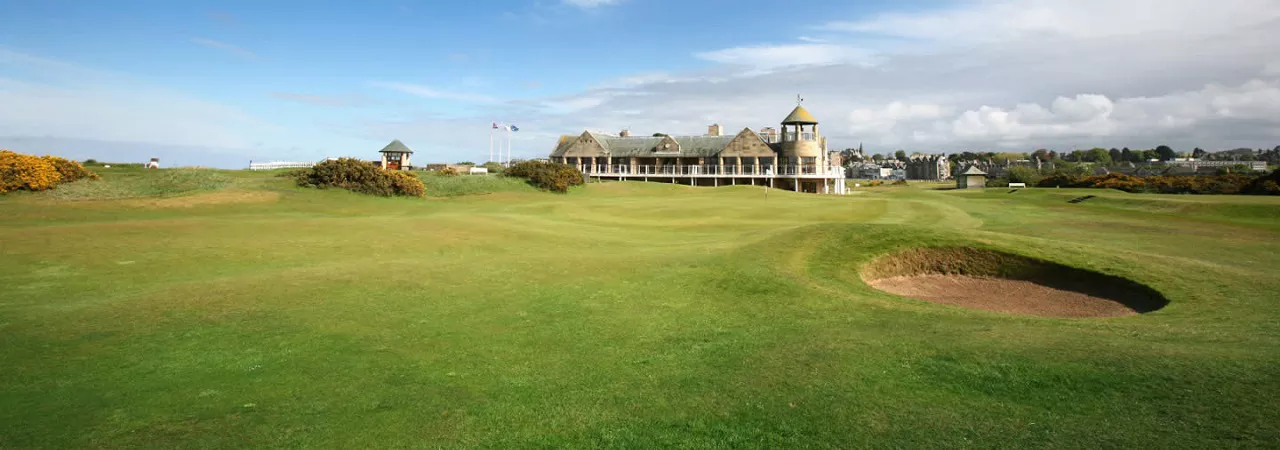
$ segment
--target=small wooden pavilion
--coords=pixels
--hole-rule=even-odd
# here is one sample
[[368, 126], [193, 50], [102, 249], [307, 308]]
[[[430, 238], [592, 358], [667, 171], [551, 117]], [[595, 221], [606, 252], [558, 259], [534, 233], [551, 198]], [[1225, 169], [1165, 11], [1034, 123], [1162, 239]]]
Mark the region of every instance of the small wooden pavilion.
[[411, 167], [410, 157], [414, 152], [398, 140], [394, 140], [378, 152], [381, 152], [381, 167], [387, 170], [407, 170]]
[[980, 189], [985, 188], [986, 179], [988, 174], [981, 170], [975, 165], [971, 165], [967, 170], [956, 176], [957, 189]]

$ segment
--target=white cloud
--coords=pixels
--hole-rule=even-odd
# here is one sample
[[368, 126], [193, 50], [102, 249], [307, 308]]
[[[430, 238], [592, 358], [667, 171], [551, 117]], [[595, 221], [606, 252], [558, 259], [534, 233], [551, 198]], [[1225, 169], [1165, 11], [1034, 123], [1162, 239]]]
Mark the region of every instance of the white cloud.
[[112, 73], [0, 48], [0, 72], [26, 74], [29, 80], [0, 78], [0, 122], [0, 136], [51, 136], [64, 138], [111, 140], [222, 148], [253, 148], [260, 142], [284, 131], [281, 127], [250, 115], [238, 109], [171, 91]]
[[583, 8], [594, 8], [596, 7], [614, 5], [619, 3], [623, 0], [563, 0], [564, 3], [573, 6]]
[[485, 95], [451, 91], [438, 89], [427, 86], [407, 83], [375, 81], [368, 83], [373, 86], [397, 91], [420, 97], [438, 99], [452, 100], [468, 102], [491, 103], [499, 101], [497, 98]]
[[243, 57], [251, 59], [258, 59], [258, 55], [253, 52], [234, 45], [206, 38], [192, 38], [190, 42], [209, 47], [224, 50]]
[[698, 53], [694, 56], [702, 59], [724, 64], [747, 66], [758, 69], [768, 69], [801, 66], [838, 64], [843, 63], [868, 62], [872, 58], [872, 53], [854, 47], [830, 44], [809, 43], [805, 44], [767, 45], [737, 47]]

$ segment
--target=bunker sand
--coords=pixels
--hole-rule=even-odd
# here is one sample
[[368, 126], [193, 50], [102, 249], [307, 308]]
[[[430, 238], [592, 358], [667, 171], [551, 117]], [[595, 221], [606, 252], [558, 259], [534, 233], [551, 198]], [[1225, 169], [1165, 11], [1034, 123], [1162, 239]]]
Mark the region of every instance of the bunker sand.
[[1002, 313], [1061, 318], [1092, 318], [1125, 316], [1139, 314], [1135, 310], [1119, 302], [1076, 292], [1052, 288], [1027, 281], [950, 275], [920, 275], [914, 276], [894, 277], [871, 281], [869, 285], [886, 292], [936, 303]]

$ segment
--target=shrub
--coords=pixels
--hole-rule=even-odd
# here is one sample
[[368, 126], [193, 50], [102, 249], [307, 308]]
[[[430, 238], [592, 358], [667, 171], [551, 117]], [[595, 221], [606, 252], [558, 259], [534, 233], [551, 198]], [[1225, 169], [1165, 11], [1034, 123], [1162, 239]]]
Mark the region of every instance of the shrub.
[[391, 178], [393, 190], [399, 195], [404, 196], [422, 197], [425, 196], [425, 186], [415, 173], [410, 172], [394, 171], [388, 173]]
[[907, 186], [908, 184], [907, 180], [903, 179], [900, 179], [895, 181], [890, 185], [897, 186]]
[[504, 170], [504, 175], [526, 179], [532, 184], [542, 189], [560, 193], [568, 192], [568, 187], [585, 184], [582, 172], [575, 167], [569, 165], [556, 163], [548, 163], [536, 161], [525, 161], [516, 164]]
[[872, 180], [867, 183], [868, 188], [869, 187], [873, 187], [880, 186], [884, 184], [884, 182], [880, 180]]
[[0, 194], [18, 190], [38, 191], [52, 189], [61, 179], [61, 175], [56, 166], [46, 159], [5, 150], [0, 150]]
[[84, 160], [83, 164], [95, 164], [99, 163], [96, 161], [96, 159], [91, 158]]
[[452, 167], [445, 167], [438, 172], [439, 175], [444, 176], [457, 176], [461, 174], [456, 168]]
[[1253, 180], [1243, 188], [1243, 193], [1258, 195], [1280, 195], [1280, 168], [1270, 173], [1259, 176]]
[[1036, 186], [1041, 187], [1065, 187], [1069, 188], [1076, 187], [1083, 187], [1081, 181], [1083, 177], [1063, 173], [1059, 173], [1044, 178], [1037, 183]]
[[380, 168], [374, 163], [351, 158], [341, 158], [320, 163], [310, 168], [297, 172], [296, 181], [299, 186], [322, 188], [336, 187], [359, 193], [381, 196], [422, 196], [426, 190], [422, 182], [412, 175], [397, 171], [387, 171]]
[[1045, 177], [1036, 168], [1025, 166], [1013, 166], [1008, 169], [1007, 174], [1008, 182], [1015, 183], [1024, 183], [1030, 186], [1036, 185]]
[[43, 158], [54, 166], [61, 176], [61, 182], [65, 183], [77, 181], [81, 179], [99, 179], [100, 177], [96, 174], [87, 170], [79, 163], [55, 156], [44, 156]]
[[1130, 192], [1143, 192], [1146, 188], [1145, 181], [1141, 178], [1129, 175], [1111, 173], [1106, 175], [1086, 177], [1080, 182], [1091, 187], [1109, 189], [1115, 189]]
[[985, 182], [985, 187], [1007, 187], [1010, 179], [999, 177], [993, 178], [987, 178]]

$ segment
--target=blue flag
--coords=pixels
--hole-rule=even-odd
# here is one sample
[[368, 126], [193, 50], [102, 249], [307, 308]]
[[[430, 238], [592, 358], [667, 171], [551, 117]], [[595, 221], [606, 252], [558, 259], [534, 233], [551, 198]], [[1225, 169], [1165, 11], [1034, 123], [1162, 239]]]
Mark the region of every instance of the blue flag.
[[510, 130], [514, 132], [519, 131], [519, 129], [518, 127], [514, 125], [510, 125]]

